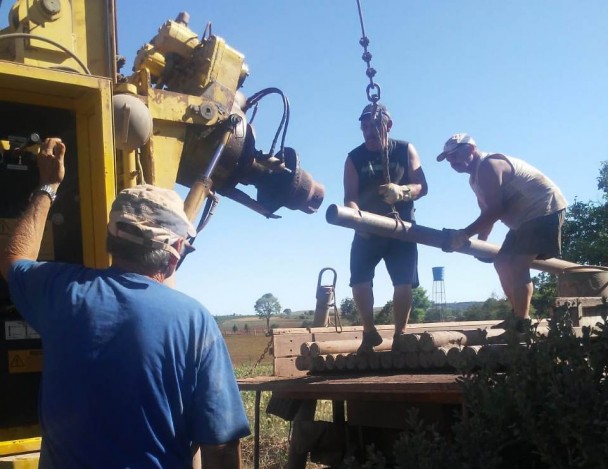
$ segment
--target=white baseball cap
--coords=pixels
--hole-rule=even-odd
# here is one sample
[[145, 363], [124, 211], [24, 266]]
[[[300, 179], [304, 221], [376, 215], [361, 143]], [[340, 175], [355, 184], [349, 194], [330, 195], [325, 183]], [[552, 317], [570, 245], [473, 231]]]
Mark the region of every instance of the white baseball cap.
[[458, 133], [453, 135], [448, 139], [444, 145], [443, 152], [436, 157], [437, 161], [439, 162], [444, 160], [447, 155], [455, 151], [460, 145], [464, 144], [468, 144], [476, 146], [474, 139], [469, 135], [465, 133]]

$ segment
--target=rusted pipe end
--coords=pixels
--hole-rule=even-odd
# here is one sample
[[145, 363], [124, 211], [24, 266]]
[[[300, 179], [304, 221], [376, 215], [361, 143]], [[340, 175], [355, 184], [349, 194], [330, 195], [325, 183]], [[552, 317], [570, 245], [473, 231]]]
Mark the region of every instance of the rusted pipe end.
[[338, 207], [336, 204], [332, 204], [327, 208], [326, 213], [326, 221], [331, 224], [335, 224], [338, 212]]

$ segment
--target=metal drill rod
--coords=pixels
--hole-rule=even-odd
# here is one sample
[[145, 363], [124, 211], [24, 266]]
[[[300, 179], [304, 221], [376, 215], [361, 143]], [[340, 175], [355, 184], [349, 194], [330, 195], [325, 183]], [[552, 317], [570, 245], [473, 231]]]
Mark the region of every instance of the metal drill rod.
[[[445, 242], [445, 233], [441, 230], [434, 229], [392, 218], [333, 204], [328, 207], [326, 214], [326, 219], [329, 223], [363, 232], [422, 244], [438, 248], [442, 248]], [[471, 238], [470, 245], [454, 251], [484, 259], [493, 259], [499, 250], [499, 246], [483, 241]], [[555, 274], [560, 274], [565, 269], [580, 266], [578, 264], [555, 258], [544, 260], [534, 260], [531, 267], [538, 270]]]

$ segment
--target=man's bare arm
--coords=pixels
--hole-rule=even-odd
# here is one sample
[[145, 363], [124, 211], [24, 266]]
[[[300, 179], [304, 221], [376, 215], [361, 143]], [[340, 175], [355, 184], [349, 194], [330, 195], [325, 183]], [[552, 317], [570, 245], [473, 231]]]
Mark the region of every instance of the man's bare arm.
[[470, 236], [479, 234], [481, 239], [486, 239], [495, 223], [501, 216], [503, 212], [502, 189], [503, 183], [506, 175], [510, 174], [511, 170], [510, 165], [502, 160], [488, 158], [482, 162], [478, 172], [478, 184], [483, 195], [484, 203], [480, 204], [481, 212], [478, 218], [463, 230]]
[[[46, 219], [52, 202], [49, 196], [43, 192], [35, 192], [24, 213], [18, 218], [13, 231], [9, 238], [4, 252], [0, 259], [0, 274], [7, 280], [11, 265], [18, 260], [37, 260], [43, 235]], [[65, 174], [64, 164], [65, 146], [59, 138], [50, 138], [45, 140], [37, 157], [37, 162], [40, 176], [39, 180], [40, 186], [48, 185], [56, 191]]]
[[408, 175], [411, 182], [409, 185], [411, 193], [412, 199], [418, 199], [428, 194], [428, 185], [421, 165], [420, 158], [415, 148], [412, 144], [408, 144], [408, 158], [409, 162], [408, 169]]
[[237, 469], [242, 469], [242, 462], [240, 440], [236, 440], [234, 441], [220, 445], [201, 445], [202, 468], [214, 468]]
[[359, 178], [356, 169], [350, 158], [347, 158], [345, 163], [344, 172], [344, 205], [359, 211], [358, 202]]

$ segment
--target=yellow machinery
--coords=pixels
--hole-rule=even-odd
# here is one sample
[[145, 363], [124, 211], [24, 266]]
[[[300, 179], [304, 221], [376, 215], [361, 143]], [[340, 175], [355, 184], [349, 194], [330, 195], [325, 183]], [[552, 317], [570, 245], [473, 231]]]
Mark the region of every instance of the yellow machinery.
[[[124, 61], [116, 54], [115, 0], [16, 0], [9, 14], [9, 25], [0, 34], [0, 248], [38, 183], [35, 156], [39, 140], [49, 136], [60, 136], [67, 145], [66, 176], [49, 216], [40, 258], [104, 267], [110, 262], [105, 252], [106, 216], [117, 191], [143, 182], [171, 188], [177, 183], [190, 188], [186, 201], [187, 214], [202, 229], [220, 194], [226, 196], [271, 219], [282, 206], [308, 213], [318, 210], [325, 191], [301, 166], [296, 151], [284, 145], [289, 118], [289, 103], [281, 91], [271, 87], [246, 98], [239, 90], [249, 73], [243, 55], [207, 28], [201, 39], [188, 28], [188, 16], [185, 12], [161, 26], [156, 36], [139, 50], [130, 77], [119, 73]], [[35, 461], [17, 456], [8, 464], [7, 456], [39, 448], [37, 420], [37, 399], [42, 357], [39, 337], [20, 317], [11, 304], [4, 280], [0, 284], [0, 467], [37, 467]], [[261, 100], [269, 94], [280, 94], [285, 109], [269, 152], [257, 151], [253, 128], [244, 115], [250, 108], [254, 113]], [[237, 186], [250, 184], [258, 190], [255, 200]]]

